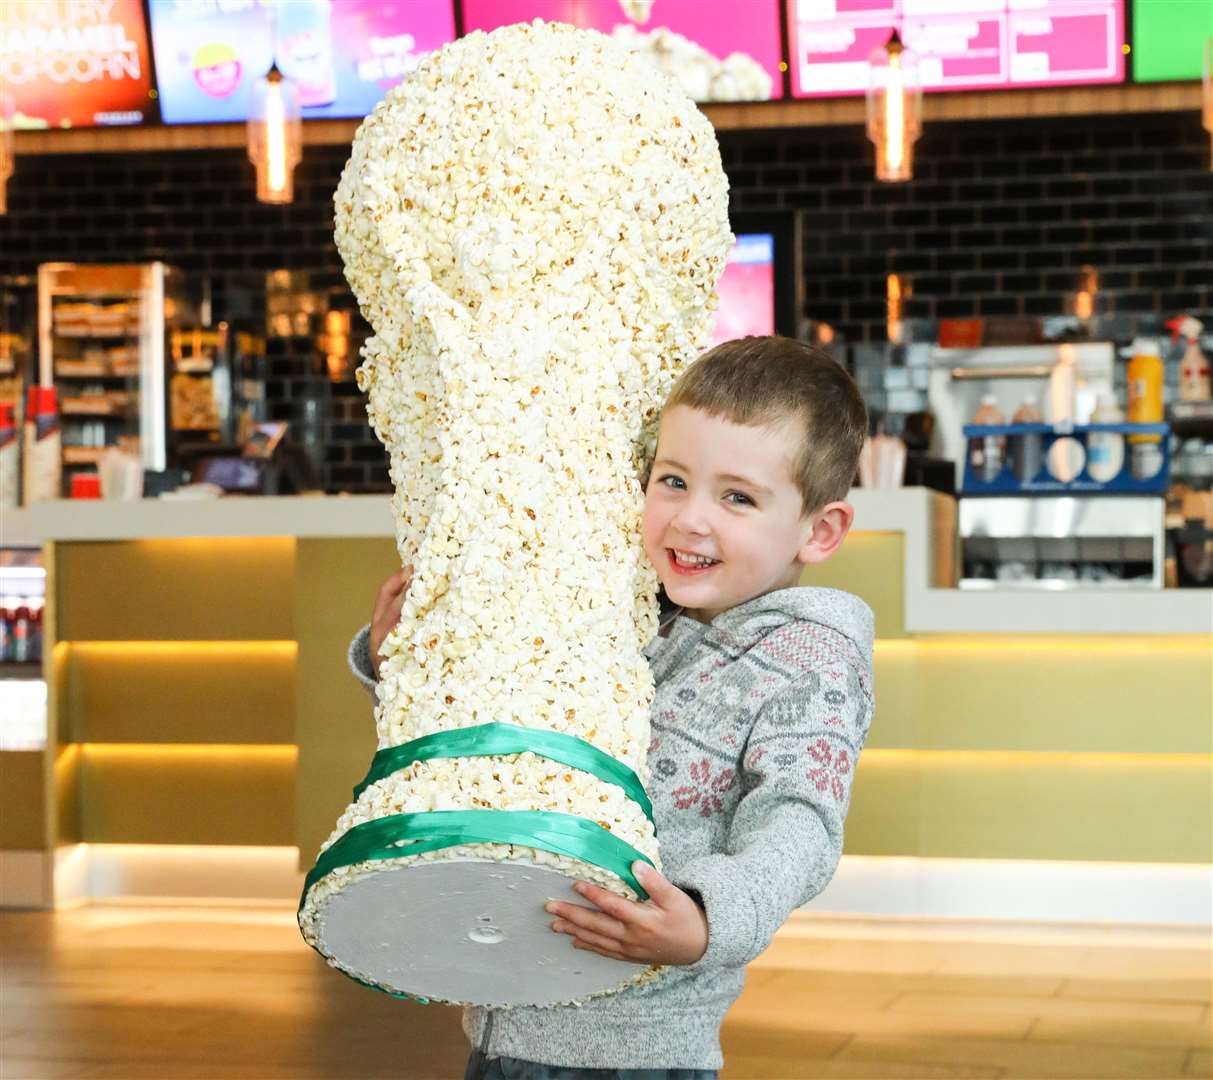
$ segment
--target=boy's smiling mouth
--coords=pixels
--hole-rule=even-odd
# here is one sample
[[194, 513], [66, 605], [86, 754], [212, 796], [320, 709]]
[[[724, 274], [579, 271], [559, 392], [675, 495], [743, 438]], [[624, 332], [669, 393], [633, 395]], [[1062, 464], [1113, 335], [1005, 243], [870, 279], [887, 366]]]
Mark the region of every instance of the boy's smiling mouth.
[[667, 552], [670, 565], [674, 571], [682, 575], [695, 575], [704, 573], [719, 564], [719, 560], [714, 560], [704, 556], [668, 547]]

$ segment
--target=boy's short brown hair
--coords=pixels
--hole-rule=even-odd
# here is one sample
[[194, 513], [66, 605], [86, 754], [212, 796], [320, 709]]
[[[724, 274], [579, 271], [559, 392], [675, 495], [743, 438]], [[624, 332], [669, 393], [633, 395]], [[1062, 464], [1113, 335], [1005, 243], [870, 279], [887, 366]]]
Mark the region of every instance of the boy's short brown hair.
[[802, 433], [801, 450], [792, 466], [806, 515], [846, 496], [854, 480], [867, 431], [867, 413], [857, 385], [843, 367], [821, 349], [783, 336], [732, 339], [707, 351], [677, 379], [664, 408], [685, 405], [741, 425], [762, 426], [790, 422]]

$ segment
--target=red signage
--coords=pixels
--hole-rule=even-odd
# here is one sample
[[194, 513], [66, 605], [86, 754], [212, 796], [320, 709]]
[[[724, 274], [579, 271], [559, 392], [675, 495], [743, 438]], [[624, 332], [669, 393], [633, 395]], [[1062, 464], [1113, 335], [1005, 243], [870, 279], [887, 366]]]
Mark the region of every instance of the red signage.
[[14, 100], [16, 126], [28, 128], [65, 127], [141, 123], [148, 109], [151, 76], [147, 35], [141, 0], [35, 0], [0, 4], [0, 83]]

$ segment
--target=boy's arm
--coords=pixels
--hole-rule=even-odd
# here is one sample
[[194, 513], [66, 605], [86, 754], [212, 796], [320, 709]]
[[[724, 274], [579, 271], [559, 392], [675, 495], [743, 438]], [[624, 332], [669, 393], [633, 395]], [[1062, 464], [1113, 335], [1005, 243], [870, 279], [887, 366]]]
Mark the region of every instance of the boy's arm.
[[707, 950], [694, 968], [747, 964], [761, 954], [790, 913], [816, 895], [830, 881], [842, 852], [843, 828], [856, 763], [872, 717], [872, 698], [855, 680], [853, 698], [841, 709], [823, 708], [822, 695], [802, 686], [790, 688], [763, 705], [748, 741], [740, 778], [746, 791], [735, 811], [724, 852], [694, 859], [669, 874], [671, 882], [698, 897], [707, 915], [709, 935]]
[[372, 638], [376, 642], [382, 642], [393, 627], [399, 623], [403, 602], [413, 577], [413, 566], [406, 565], [386, 579], [377, 592], [371, 621], [356, 634], [347, 651], [347, 661], [352, 672], [370, 695], [373, 703], [377, 705], [377, 663], [372, 651]]
[[368, 622], [355, 636], [347, 649], [347, 661], [351, 671], [368, 693], [373, 704], [377, 704], [377, 682], [373, 669], [370, 651], [370, 626]]

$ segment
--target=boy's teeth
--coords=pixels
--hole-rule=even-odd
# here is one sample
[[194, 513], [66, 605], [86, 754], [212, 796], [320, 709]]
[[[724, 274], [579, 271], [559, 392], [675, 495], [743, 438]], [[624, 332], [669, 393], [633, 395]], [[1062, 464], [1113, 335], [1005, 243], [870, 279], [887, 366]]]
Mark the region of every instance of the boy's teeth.
[[675, 549], [674, 554], [677, 561], [681, 564], [691, 566], [701, 566], [714, 564], [716, 560], [701, 556], [685, 554]]

